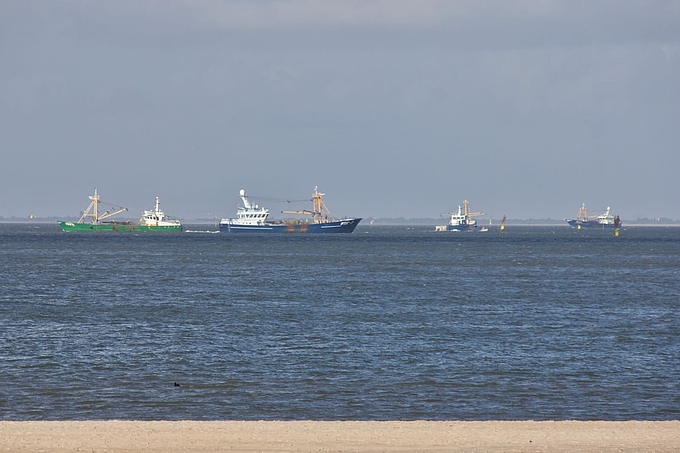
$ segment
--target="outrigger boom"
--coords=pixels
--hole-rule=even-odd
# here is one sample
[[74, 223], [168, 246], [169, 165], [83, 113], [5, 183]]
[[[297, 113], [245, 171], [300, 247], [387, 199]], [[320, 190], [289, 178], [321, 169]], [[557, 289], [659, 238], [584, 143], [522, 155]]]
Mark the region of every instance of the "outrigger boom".
[[280, 212], [284, 214], [303, 215], [309, 215], [313, 216], [313, 223], [322, 223], [325, 221], [335, 221], [335, 219], [321, 198], [326, 194], [318, 192], [318, 186], [315, 186], [314, 192], [312, 195], [313, 211], [304, 210], [292, 211], [284, 210]]
[[[100, 197], [98, 194], [96, 186], [95, 188], [94, 195], [89, 197], [90, 200], [92, 200], [90, 204], [77, 223], [84, 223], [84, 220], [88, 217], [92, 217], [92, 223], [95, 224], [99, 223], [100, 221], [118, 214], [122, 212], [128, 211], [128, 208], [120, 207], [113, 207], [109, 209], [101, 215], [99, 215], [98, 210], [98, 205], [100, 201]], [[90, 214], [91, 209], [93, 212]]]
[[89, 205], [77, 222], [65, 221], [57, 221], [64, 232], [166, 232], [182, 232], [182, 226], [180, 220], [167, 218], [164, 212], [160, 210], [160, 202], [157, 196], [154, 210], [145, 210], [139, 224], [129, 220], [121, 221], [117, 221], [113, 219], [102, 221], [122, 212], [128, 211], [128, 209], [123, 207], [113, 207], [101, 214], [99, 212], [99, 204], [105, 202], [101, 201], [96, 187], [93, 195], [88, 197], [91, 201]]
[[351, 218], [335, 219], [322, 201], [323, 193], [319, 193], [317, 186], [312, 196], [313, 210], [280, 211], [287, 214], [311, 215], [314, 219], [310, 222], [308, 218], [302, 221], [297, 219], [273, 220], [268, 220], [269, 210], [251, 203], [248, 198], [243, 188], [239, 193], [244, 205], [237, 208], [237, 218], [223, 218], [219, 224], [220, 231], [226, 233], [352, 233], [362, 218]]

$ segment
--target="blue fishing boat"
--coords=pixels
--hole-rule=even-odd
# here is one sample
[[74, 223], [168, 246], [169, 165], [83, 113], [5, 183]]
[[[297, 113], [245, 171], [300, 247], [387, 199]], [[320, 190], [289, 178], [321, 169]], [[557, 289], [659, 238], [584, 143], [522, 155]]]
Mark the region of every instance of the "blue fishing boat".
[[579, 210], [575, 219], [565, 219], [570, 227], [578, 229], [587, 228], [598, 228], [602, 229], [613, 228], [617, 229], [621, 227], [619, 216], [615, 216], [611, 214], [611, 209], [609, 206], [604, 214], [598, 215], [595, 219], [589, 218], [588, 211], [584, 203]]
[[316, 186], [312, 197], [313, 211], [304, 210], [298, 211], [280, 211], [285, 214], [304, 215], [312, 217], [304, 220], [297, 219], [269, 220], [269, 210], [252, 203], [248, 198], [244, 189], [240, 190], [239, 195], [244, 206], [238, 206], [236, 218], [222, 219], [219, 224], [219, 231], [225, 233], [352, 233], [362, 218], [353, 218], [335, 219], [325, 205], [322, 198], [325, 194], [319, 192]]

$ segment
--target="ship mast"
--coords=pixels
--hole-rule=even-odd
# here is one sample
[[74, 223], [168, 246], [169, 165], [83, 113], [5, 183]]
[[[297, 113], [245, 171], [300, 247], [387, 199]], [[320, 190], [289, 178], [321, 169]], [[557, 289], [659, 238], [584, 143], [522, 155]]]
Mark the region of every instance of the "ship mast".
[[[91, 216], [94, 224], [98, 223], [98, 207], [99, 197], [96, 186], [94, 190], [94, 195], [88, 197], [91, 201], [91, 202], [87, 209], [83, 213], [83, 214], [77, 223], [83, 223], [86, 217]], [[92, 214], [90, 214], [90, 210], [94, 210]]]
[[[306, 210], [292, 211], [283, 210], [282, 213], [287, 214], [311, 215], [314, 223], [322, 223], [326, 221], [334, 219], [322, 199], [325, 194], [318, 192], [318, 186], [315, 186], [314, 192], [312, 195], [313, 211]], [[326, 220], [323, 219], [324, 214], [326, 216]]]
[[584, 222], [588, 222], [588, 211], [585, 205], [585, 203], [583, 203], [581, 208], [579, 210], [577, 216], [577, 220], [580, 220]]
[[247, 211], [248, 210], [252, 208], [252, 206], [248, 198], [247, 198], [245, 189], [240, 189], [239, 194], [240, 197], [244, 205], [244, 207]]
[[471, 222], [473, 216], [482, 216], [487, 215], [483, 212], [470, 212], [469, 209], [469, 204], [467, 199], [465, 199], [464, 202], [464, 214], [467, 222]]
[[[79, 220], [78, 223], [84, 223], [84, 220], [88, 217], [92, 217], [92, 224], [98, 224], [102, 220], [113, 216], [120, 213], [129, 210], [126, 208], [112, 208], [104, 212], [100, 217], [98, 209], [98, 205], [100, 201], [100, 197], [98, 194], [96, 186], [95, 188], [94, 195], [87, 197], [92, 201], [88, 207]], [[92, 214], [89, 213], [92, 209]]]
[[322, 210], [323, 204], [322, 197], [326, 194], [318, 193], [318, 186], [316, 186], [313, 195], [312, 193], [313, 211], [313, 219], [314, 223], [320, 223], [322, 218]]

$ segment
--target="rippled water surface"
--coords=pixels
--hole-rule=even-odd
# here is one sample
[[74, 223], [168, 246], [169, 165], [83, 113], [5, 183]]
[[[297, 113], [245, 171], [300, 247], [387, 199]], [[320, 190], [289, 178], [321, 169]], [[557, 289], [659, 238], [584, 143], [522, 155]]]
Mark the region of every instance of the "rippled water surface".
[[51, 224], [0, 224], [0, 419], [215, 419], [433, 420], [544, 419], [680, 419], [680, 228], [628, 228], [615, 238], [612, 232], [571, 230], [567, 227], [509, 227], [505, 233], [435, 233], [431, 227], [380, 227], [361, 224], [352, 235], [232, 235], [207, 233], [214, 227], [198, 226], [188, 233], [155, 235], [64, 233]]

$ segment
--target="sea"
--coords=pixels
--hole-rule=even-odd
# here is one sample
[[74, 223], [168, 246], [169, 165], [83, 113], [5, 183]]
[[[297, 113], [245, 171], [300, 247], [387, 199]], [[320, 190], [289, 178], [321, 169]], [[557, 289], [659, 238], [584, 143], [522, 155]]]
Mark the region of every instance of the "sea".
[[675, 420], [680, 419], [680, 227], [629, 227], [616, 236], [611, 230], [577, 230], [564, 226], [492, 226], [488, 232], [435, 232], [432, 226], [384, 226], [360, 224], [352, 235], [221, 235], [214, 225], [190, 225], [180, 234], [63, 233], [56, 224], [0, 223], [0, 420]]

